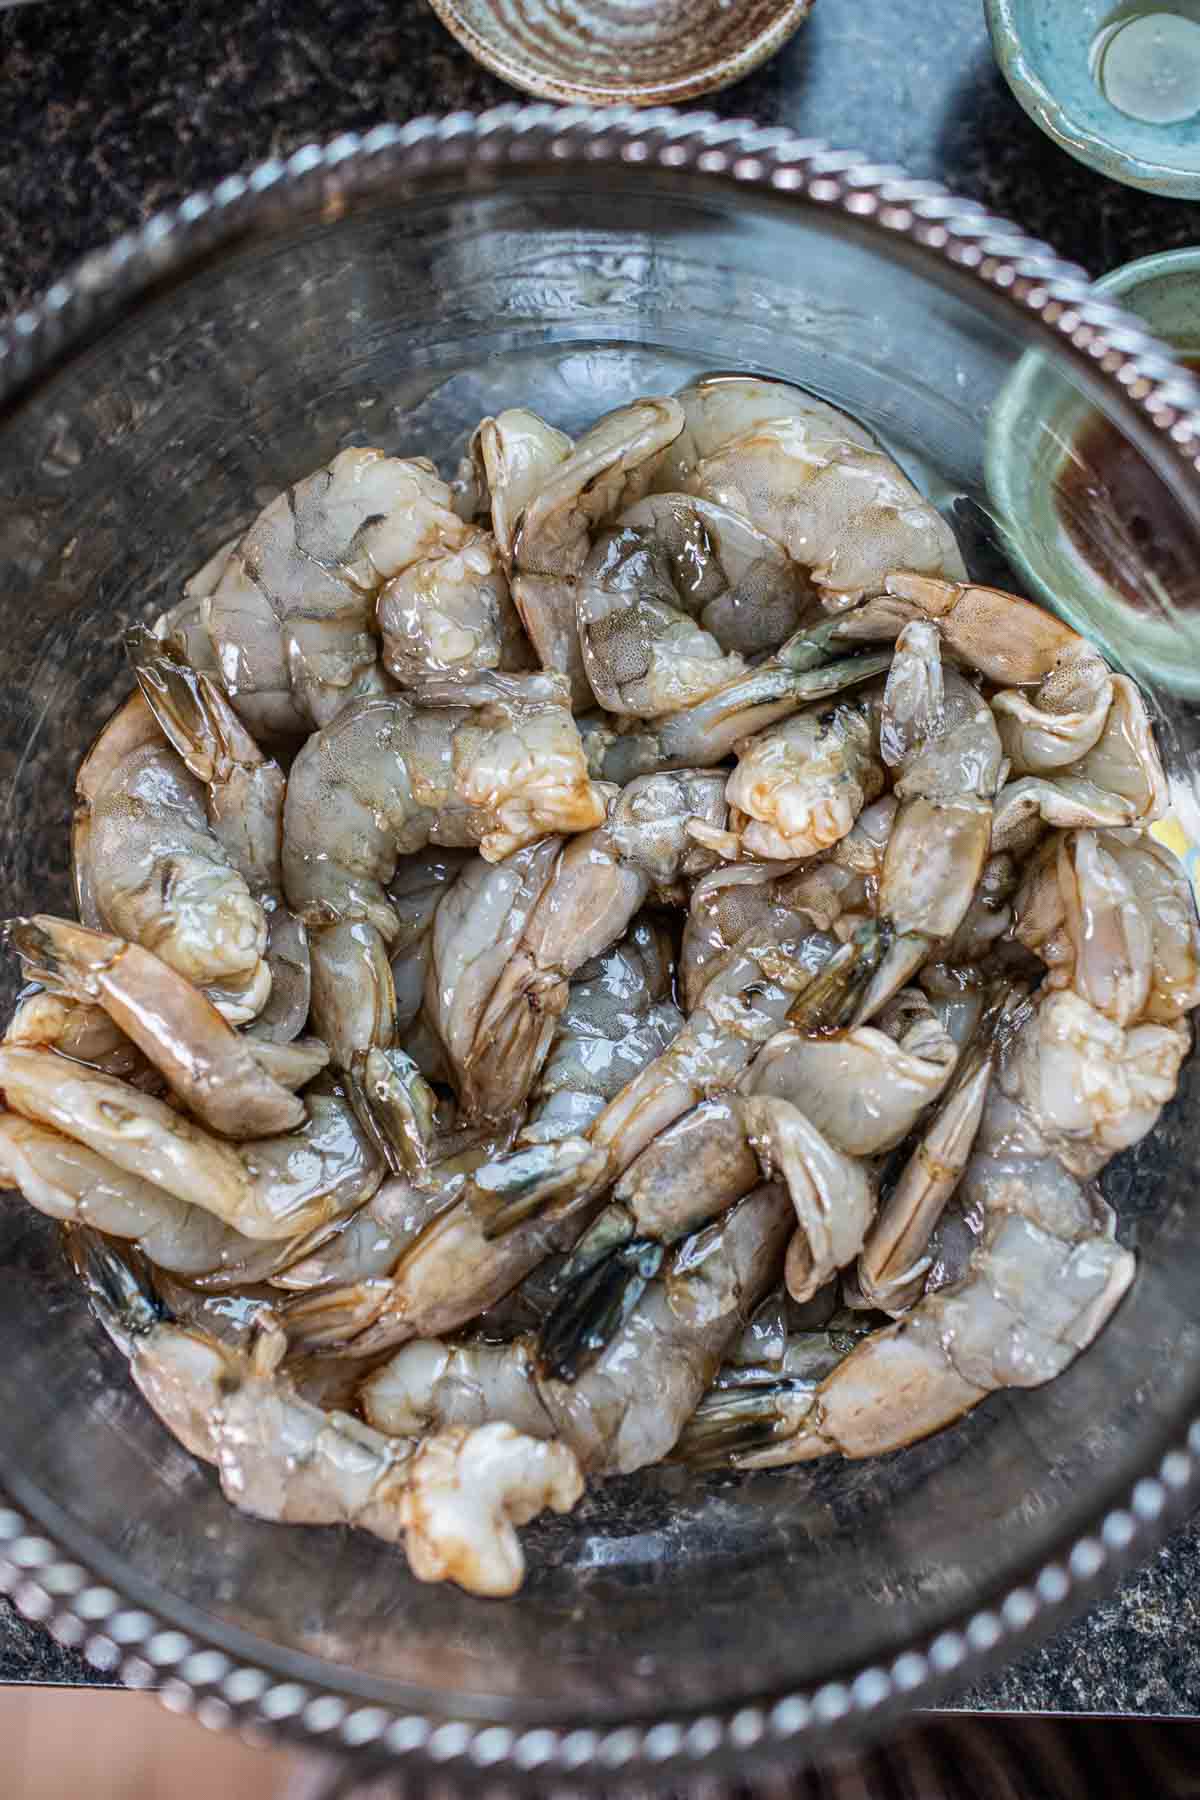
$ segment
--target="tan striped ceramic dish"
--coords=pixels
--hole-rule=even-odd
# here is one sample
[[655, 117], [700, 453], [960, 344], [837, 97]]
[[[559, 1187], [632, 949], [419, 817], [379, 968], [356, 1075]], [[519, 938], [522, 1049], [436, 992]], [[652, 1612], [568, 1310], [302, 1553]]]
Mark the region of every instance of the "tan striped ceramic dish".
[[730, 85], [775, 53], [807, 17], [814, 0], [430, 0], [441, 21], [480, 62], [519, 89], [547, 98], [591, 103], [649, 105], [677, 102]]

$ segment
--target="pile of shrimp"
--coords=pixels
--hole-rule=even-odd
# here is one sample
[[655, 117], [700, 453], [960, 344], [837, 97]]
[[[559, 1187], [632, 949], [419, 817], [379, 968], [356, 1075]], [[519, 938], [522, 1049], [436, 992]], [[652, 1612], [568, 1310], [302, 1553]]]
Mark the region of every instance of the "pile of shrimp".
[[349, 448], [275, 500], [191, 579], [173, 610], [127, 639], [135, 685], [78, 770], [72, 847], [79, 921], [38, 914], [6, 928], [28, 982], [0, 1049], [0, 1173], [52, 1219], [141, 1395], [240, 1508], [271, 1520], [353, 1524], [404, 1547], [414, 1574], [492, 1596], [515, 1592], [525, 1572], [517, 1525], [577, 1502], [586, 1482], [672, 1458], [699, 1469], [735, 1470], [888, 1452], [939, 1430], [997, 1389], [1045, 1383], [1092, 1341], [1128, 1289], [1136, 1265], [1095, 1182], [1108, 1159], [1150, 1132], [1174, 1091], [1200, 993], [1200, 940], [1189, 881], [1149, 830], [1167, 808], [1166, 784], [1141, 693], [1060, 620], [1017, 596], [971, 584], [950, 528], [861, 425], [779, 381], [720, 374], [610, 412], [576, 440], [520, 408], [482, 421], [452, 482], [429, 461]]

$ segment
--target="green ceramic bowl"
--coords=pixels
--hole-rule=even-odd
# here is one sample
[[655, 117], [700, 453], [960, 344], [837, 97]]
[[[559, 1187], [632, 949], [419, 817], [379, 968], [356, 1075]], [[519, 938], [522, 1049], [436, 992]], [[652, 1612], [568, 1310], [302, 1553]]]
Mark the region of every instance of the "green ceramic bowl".
[[[1033, 595], [1045, 601], [1132, 670], [1186, 696], [1200, 696], [1200, 570], [1176, 573], [1164, 588], [1144, 550], [1155, 527], [1139, 518], [1131, 531], [1114, 518], [1117, 552], [1141, 598], [1135, 602], [1104, 577], [1065, 527], [1056, 488], [1071, 461], [1094, 446], [1098, 417], [1076, 388], [1067, 385], [1038, 353], [1024, 356], [990, 411], [986, 448], [986, 480], [994, 521], [1006, 553]], [[1113, 271], [1094, 285], [1140, 318], [1185, 361], [1200, 361], [1200, 250], [1199, 246], [1148, 256]], [[1166, 498], [1156, 484], [1149, 499]]]
[[1147, 191], [1182, 198], [1200, 198], [1200, 4], [1195, 0], [984, 0], [996, 59], [1017, 99], [1036, 124], [1074, 157], [1112, 178]]

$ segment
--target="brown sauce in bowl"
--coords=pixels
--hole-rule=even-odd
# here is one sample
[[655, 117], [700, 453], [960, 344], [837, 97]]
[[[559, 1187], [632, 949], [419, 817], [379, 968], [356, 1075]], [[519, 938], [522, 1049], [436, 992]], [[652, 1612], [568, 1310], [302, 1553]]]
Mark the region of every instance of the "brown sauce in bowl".
[[[1161, 612], [1160, 596], [1165, 594], [1175, 609], [1200, 610], [1200, 536], [1144, 457], [1108, 419], [1096, 413], [1082, 428], [1055, 478], [1054, 497], [1059, 518], [1079, 554], [1112, 589], [1140, 612]], [[1200, 374], [1200, 355], [1181, 359], [1185, 367]]]

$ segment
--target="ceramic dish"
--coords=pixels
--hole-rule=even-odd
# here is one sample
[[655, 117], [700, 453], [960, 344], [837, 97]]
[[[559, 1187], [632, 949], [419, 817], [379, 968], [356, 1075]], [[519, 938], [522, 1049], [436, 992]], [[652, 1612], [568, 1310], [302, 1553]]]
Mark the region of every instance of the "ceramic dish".
[[[1021, 357], [1035, 351], [1121, 430], [1181, 497], [1200, 557], [1200, 416], [1167, 353], [1046, 249], [932, 185], [787, 135], [710, 117], [532, 107], [382, 128], [272, 161], [158, 217], [66, 276], [0, 336], [0, 915], [70, 908], [66, 859], [72, 770], [129, 683], [121, 634], [174, 599], [181, 579], [290, 480], [349, 443], [431, 450], [451, 466], [481, 413], [524, 402], [570, 431], [631, 395], [670, 391], [702, 369], [740, 367], [801, 382], [864, 420], [953, 522], [977, 578], [1008, 573], [981, 521], [986, 418]], [[102, 1672], [148, 1687], [213, 1724], [243, 1724], [386, 1761], [442, 1784], [644, 1785], [819, 1755], [1009, 1658], [1098, 1598], [1200, 1498], [1200, 1239], [1194, 1207], [1200, 1069], [1194, 1056], [1157, 1130], [1106, 1170], [1103, 1186], [1140, 1258], [1137, 1279], [1111, 1324], [1060, 1380], [1040, 1390], [998, 1394], [940, 1436], [874, 1462], [818, 1462], [754, 1476], [698, 1476], [670, 1466], [599, 1485], [574, 1514], [529, 1527], [527, 1586], [504, 1604], [414, 1582], [395, 1550], [358, 1533], [268, 1525], [229, 1508], [212, 1474], [166, 1437], [86, 1306], [48, 1219], [0, 1203], [0, 1586]], [[1167, 692], [1158, 698], [1171, 783], [1185, 794], [1200, 750], [1200, 715]], [[19, 975], [4, 958], [0, 1013], [7, 1017]]]
[[[1157, 482], [1143, 486], [1140, 465], [1126, 472], [1104, 455], [1104, 438], [1099, 439], [1099, 468], [1094, 413], [1075, 388], [1059, 379], [1041, 355], [1024, 358], [992, 411], [988, 436], [987, 479], [997, 518], [1006, 521], [1006, 552], [1034, 594], [1051, 604], [1139, 674], [1185, 694], [1200, 696], [1200, 591], [1186, 559], [1159, 560], [1155, 580], [1147, 580], [1143, 545], [1130, 542], [1130, 533], [1167, 545], [1173, 514], [1170, 501]], [[1110, 273], [1096, 284], [1098, 290], [1119, 299], [1193, 367], [1200, 358], [1200, 248], [1188, 248], [1139, 259]], [[1087, 528], [1068, 528], [1059, 484], [1068, 467], [1093, 486], [1109, 483], [1109, 501], [1090, 515], [1108, 537], [1101, 547]], [[1134, 578], [1121, 583], [1120, 568], [1127, 564]], [[1131, 473], [1137, 491], [1126, 491]]]
[[1072, 156], [1116, 180], [1155, 193], [1183, 198], [1200, 197], [1200, 9], [1189, 0], [1024, 0], [984, 0], [996, 58], [1017, 99], [1032, 119]]
[[439, 18], [476, 59], [519, 90], [547, 98], [599, 104], [625, 103], [642, 106], [676, 102], [720, 89], [742, 78], [775, 53], [807, 17], [814, 0], [660, 0], [519, 0], [429, 0]]

